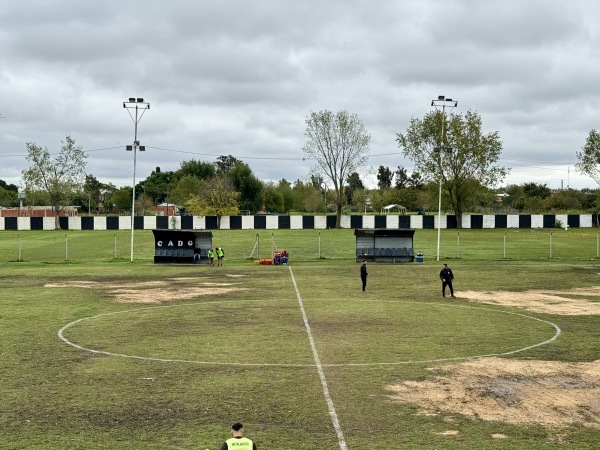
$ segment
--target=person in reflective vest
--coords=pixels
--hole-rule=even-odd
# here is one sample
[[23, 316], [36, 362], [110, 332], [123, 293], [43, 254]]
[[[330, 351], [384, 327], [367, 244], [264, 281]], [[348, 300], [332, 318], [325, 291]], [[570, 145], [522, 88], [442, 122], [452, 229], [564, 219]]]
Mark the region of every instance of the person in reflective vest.
[[211, 248], [212, 249], [208, 250], [207, 254], [209, 262], [209, 265], [212, 266], [214, 265], [214, 254], [215, 256], [213, 249]]
[[224, 254], [222, 247], [218, 247], [216, 248], [217, 262], [217, 266], [222, 266]]
[[231, 429], [232, 437], [224, 442], [220, 448], [220, 450], [257, 450], [256, 444], [253, 443], [253, 441], [245, 437], [245, 431], [243, 425], [238, 422], [233, 424]]

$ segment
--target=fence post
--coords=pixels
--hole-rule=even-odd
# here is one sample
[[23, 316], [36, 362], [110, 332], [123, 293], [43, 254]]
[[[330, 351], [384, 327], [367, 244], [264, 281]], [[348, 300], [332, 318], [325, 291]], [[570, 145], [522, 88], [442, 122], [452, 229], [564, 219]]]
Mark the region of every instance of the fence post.
[[460, 232], [457, 232], [457, 258], [460, 259]]
[[506, 259], [506, 232], [504, 233], [503, 242], [503, 258]]
[[20, 234], [18, 234], [18, 262], [21, 262], [21, 248], [22, 244]]
[[65, 235], [65, 261], [68, 261], [68, 238], [66, 232]]
[[116, 233], [114, 233], [114, 257], [116, 260], [117, 256], [117, 242]]
[[552, 238], [553, 234], [551, 231], [550, 236], [550, 251], [549, 256], [551, 260], [552, 258]]
[[321, 257], [321, 234], [319, 230], [318, 237], [318, 258], [320, 261]]

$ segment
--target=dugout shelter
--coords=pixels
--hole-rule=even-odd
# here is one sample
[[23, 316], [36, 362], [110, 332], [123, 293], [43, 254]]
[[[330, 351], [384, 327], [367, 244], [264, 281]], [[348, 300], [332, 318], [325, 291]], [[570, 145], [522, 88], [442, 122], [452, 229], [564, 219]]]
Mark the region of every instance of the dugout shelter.
[[399, 263], [414, 262], [414, 257], [413, 239], [415, 231], [414, 229], [403, 228], [395, 229], [379, 228], [381, 229], [355, 229], [356, 243], [356, 261], [361, 262], [365, 260], [371, 262]]
[[196, 244], [200, 250], [200, 258], [197, 262], [201, 264], [208, 264], [208, 259], [207, 254], [208, 250], [212, 248], [212, 232], [207, 230], [180, 230], [152, 229], [155, 241], [154, 263], [194, 263], [194, 251]]

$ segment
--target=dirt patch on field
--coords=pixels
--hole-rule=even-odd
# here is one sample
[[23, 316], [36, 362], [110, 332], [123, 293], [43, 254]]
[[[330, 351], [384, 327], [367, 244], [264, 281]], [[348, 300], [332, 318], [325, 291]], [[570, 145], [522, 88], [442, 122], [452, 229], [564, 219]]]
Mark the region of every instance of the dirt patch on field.
[[[497, 421], [515, 424], [539, 424], [550, 427], [559, 427], [577, 424], [600, 429], [600, 360], [589, 363], [569, 363], [526, 360], [510, 360], [498, 358], [485, 358], [431, 368], [432, 375], [424, 381], [407, 381], [388, 387], [392, 401], [417, 405], [419, 415], [449, 415], [456, 414], [488, 421]], [[522, 292], [490, 292], [460, 291], [457, 296], [473, 302], [523, 308], [528, 311], [561, 315], [600, 315], [600, 286], [557, 291], [549, 290], [530, 290]], [[506, 435], [498, 434], [493, 438], [504, 439]]]
[[223, 294], [234, 291], [247, 290], [230, 283], [225, 283], [209, 281], [203, 281], [198, 278], [172, 278], [164, 280], [134, 283], [129, 284], [86, 281], [77, 281], [58, 283], [49, 283], [44, 286], [48, 288], [83, 288], [99, 290], [119, 302], [142, 303], [159, 303], [190, 299], [201, 296]]
[[507, 360], [499, 358], [485, 358], [431, 368], [432, 376], [424, 381], [406, 381], [400, 384], [387, 387], [393, 401], [414, 404], [420, 408], [419, 414], [458, 414], [488, 421], [499, 421], [514, 424], [540, 424], [551, 427], [578, 424], [600, 429], [600, 360], [589, 363], [571, 363]]
[[600, 286], [588, 288], [576, 288], [562, 291], [542, 290], [529, 290], [522, 292], [497, 291], [491, 292], [462, 291], [456, 295], [474, 302], [519, 307], [529, 311], [562, 315], [600, 315]]

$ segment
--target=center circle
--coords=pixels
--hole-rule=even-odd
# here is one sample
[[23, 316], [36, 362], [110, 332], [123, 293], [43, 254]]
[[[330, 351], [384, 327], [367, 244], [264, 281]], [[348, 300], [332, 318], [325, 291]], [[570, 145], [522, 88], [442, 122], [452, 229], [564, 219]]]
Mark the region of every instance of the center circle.
[[[229, 300], [136, 308], [86, 317], [70, 323], [59, 330], [58, 335], [66, 343], [85, 351], [112, 356], [157, 361], [220, 365], [283, 366], [311, 367], [315, 365], [305, 325], [296, 302], [287, 299], [253, 301]], [[561, 328], [551, 322], [520, 313], [479, 306], [401, 301], [340, 302], [344, 300], [304, 300], [310, 330], [322, 366], [367, 366], [407, 364], [469, 359], [486, 356], [512, 354], [549, 343], [558, 337]]]

